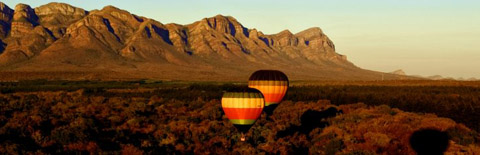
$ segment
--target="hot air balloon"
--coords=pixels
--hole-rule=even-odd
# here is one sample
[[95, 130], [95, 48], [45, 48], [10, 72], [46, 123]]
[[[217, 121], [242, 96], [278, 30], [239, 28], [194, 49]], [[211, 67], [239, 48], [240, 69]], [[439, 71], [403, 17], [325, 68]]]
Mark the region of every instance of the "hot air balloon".
[[245, 90], [237, 92], [228, 92], [224, 93], [221, 101], [223, 110], [225, 114], [230, 121], [242, 134], [241, 141], [245, 141], [244, 133], [246, 133], [257, 120], [261, 114], [264, 107], [264, 99], [262, 93], [255, 89], [249, 88]]
[[272, 115], [274, 110], [278, 105], [286, 94], [289, 83], [288, 78], [283, 72], [276, 70], [258, 70], [251, 75], [249, 79], [248, 87], [257, 89], [261, 91], [265, 99], [265, 111], [269, 117]]

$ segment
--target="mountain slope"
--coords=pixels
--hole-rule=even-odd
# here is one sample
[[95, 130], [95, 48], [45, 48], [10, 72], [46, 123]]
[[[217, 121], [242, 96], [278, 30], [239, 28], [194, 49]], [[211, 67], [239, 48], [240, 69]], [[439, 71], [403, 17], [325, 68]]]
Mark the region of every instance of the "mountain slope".
[[[157, 21], [144, 17], [138, 16], [112, 6], [107, 6], [100, 10], [87, 11], [64, 3], [50, 3], [36, 8], [32, 8], [25, 4], [19, 4], [12, 9], [0, 2], [0, 71], [4, 73], [0, 79], [9, 80], [40, 78], [73, 79], [118, 79], [145, 78], [179, 80], [226, 80], [233, 81], [246, 79], [251, 72], [260, 69], [274, 69], [283, 70], [292, 80], [322, 80], [327, 79], [354, 80], [374, 80], [383, 78], [381, 73], [360, 69], [347, 60], [345, 56], [336, 53], [334, 43], [318, 28], [313, 28], [294, 34], [287, 30], [275, 34], [267, 35], [255, 29], [249, 29], [245, 27], [233, 17], [219, 15], [210, 18], [206, 18], [188, 25], [170, 24], [165, 25]], [[387, 74], [384, 79], [398, 79], [399, 75]], [[48, 74], [48, 76], [30, 76]]]

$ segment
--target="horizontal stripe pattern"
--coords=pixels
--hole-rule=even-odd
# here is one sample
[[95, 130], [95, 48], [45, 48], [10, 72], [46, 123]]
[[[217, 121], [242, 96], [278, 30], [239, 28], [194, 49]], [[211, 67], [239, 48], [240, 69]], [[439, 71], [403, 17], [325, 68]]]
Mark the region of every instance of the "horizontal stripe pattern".
[[257, 89], [261, 91], [265, 99], [265, 106], [268, 106], [272, 104], [276, 104], [280, 103], [284, 96], [288, 88], [288, 81], [249, 81], [249, 87]]
[[222, 104], [222, 108], [226, 115], [233, 124], [238, 125], [250, 125], [254, 123], [262, 113], [264, 107], [265, 101], [260, 91], [253, 89], [251, 89], [256, 91], [254, 92], [227, 92], [223, 95], [221, 103]]
[[226, 92], [225, 94], [224, 92], [223, 98], [263, 98], [263, 95], [261, 93], [257, 92]]
[[280, 104], [277, 102], [265, 102], [265, 106], [269, 106], [275, 104]]
[[260, 90], [265, 97], [265, 94], [281, 94], [286, 92], [288, 88], [288, 86], [273, 86], [257, 85], [249, 85], [250, 88], [254, 88]]
[[282, 72], [277, 70], [259, 70], [255, 72], [250, 76], [249, 81], [258, 80], [267, 80], [284, 81], [288, 81], [288, 77]]
[[248, 82], [248, 85], [265, 86], [287, 86], [287, 88], [289, 83], [288, 81], [284, 81], [268, 80], [252, 80]]
[[224, 111], [226, 115], [229, 119], [257, 119], [260, 115], [262, 112], [263, 108], [223, 108]]
[[233, 123], [231, 124], [240, 125], [251, 125], [255, 123], [256, 121], [256, 119], [231, 119], [229, 120]]
[[273, 102], [277, 103], [281, 102], [285, 94], [283, 93], [279, 93], [281, 94], [265, 94], [266, 98], [265, 96], [265, 102]]
[[222, 107], [227, 108], [263, 108], [264, 106], [264, 99], [262, 98], [222, 98]]

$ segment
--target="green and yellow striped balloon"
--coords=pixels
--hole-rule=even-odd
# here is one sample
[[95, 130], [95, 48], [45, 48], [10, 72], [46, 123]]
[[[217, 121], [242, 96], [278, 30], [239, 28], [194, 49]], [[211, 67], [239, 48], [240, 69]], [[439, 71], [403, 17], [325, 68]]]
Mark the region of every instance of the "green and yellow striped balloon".
[[264, 98], [260, 91], [250, 88], [246, 90], [239, 92], [226, 92], [223, 96], [221, 102], [223, 111], [227, 117], [237, 129], [244, 133], [248, 131], [250, 127], [254, 124], [261, 114], [264, 107]]

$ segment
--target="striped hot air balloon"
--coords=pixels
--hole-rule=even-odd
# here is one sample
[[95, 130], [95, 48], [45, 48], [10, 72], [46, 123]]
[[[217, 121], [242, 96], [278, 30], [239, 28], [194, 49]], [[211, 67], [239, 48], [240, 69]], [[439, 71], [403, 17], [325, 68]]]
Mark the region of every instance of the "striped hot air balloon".
[[221, 103], [222, 103], [222, 108], [225, 113], [227, 117], [238, 130], [242, 132], [242, 141], [245, 141], [244, 133], [246, 133], [259, 117], [261, 114], [264, 107], [264, 101], [265, 101], [261, 92], [255, 89], [249, 88], [244, 91], [234, 92], [227, 92], [223, 95]]
[[270, 116], [273, 112], [273, 111], [278, 105], [286, 94], [289, 83], [288, 77], [282, 72], [277, 70], [258, 70], [251, 75], [249, 79], [248, 85], [250, 88], [254, 88], [260, 90], [264, 96], [265, 100], [265, 112]]

